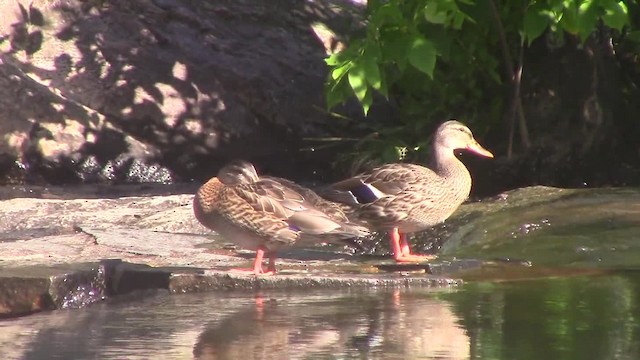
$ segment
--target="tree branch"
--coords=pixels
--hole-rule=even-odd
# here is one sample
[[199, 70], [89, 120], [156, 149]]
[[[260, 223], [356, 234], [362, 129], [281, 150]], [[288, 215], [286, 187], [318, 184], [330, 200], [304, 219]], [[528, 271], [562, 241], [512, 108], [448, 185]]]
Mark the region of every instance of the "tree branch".
[[504, 60], [505, 66], [505, 77], [511, 81], [512, 93], [509, 109], [506, 113], [505, 117], [509, 127], [509, 137], [508, 142], [507, 157], [510, 158], [513, 153], [513, 140], [515, 132], [516, 122], [516, 113], [518, 114], [519, 120], [519, 127], [521, 140], [524, 147], [528, 148], [530, 144], [528, 132], [520, 95], [521, 79], [523, 65], [523, 44], [520, 48], [518, 69], [514, 72], [514, 65], [510, 53], [505, 33], [496, 4], [494, 0], [489, 0], [491, 7], [493, 16], [495, 20]]

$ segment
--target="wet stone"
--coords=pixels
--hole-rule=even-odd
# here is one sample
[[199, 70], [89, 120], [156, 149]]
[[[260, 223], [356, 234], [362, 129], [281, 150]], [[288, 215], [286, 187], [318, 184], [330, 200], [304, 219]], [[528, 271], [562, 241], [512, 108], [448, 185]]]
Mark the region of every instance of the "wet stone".
[[[122, 262], [114, 267], [109, 276], [107, 282], [110, 294], [115, 295], [122, 295], [137, 291], [160, 289], [169, 289], [170, 285], [170, 279], [174, 271], [170, 268], [156, 268], [141, 264], [135, 264]], [[197, 269], [187, 269], [186, 272], [197, 272]]]
[[39, 278], [2, 277], [0, 280], [0, 318], [23, 315], [40, 311], [55, 309], [55, 306], [48, 292], [50, 283], [48, 279]]
[[76, 271], [51, 277], [50, 293], [56, 308], [66, 309], [81, 308], [106, 298], [106, 291], [104, 269], [102, 265], [97, 265], [86, 271]]
[[45, 310], [59, 309], [78, 308], [103, 300], [106, 296], [104, 278], [104, 272], [100, 264], [72, 264], [74, 265], [48, 267], [38, 266], [4, 269], [0, 270], [0, 317], [9, 317], [22, 315]]
[[202, 274], [177, 274], [171, 277], [169, 290], [173, 293], [186, 293], [190, 292], [239, 289], [251, 290], [266, 289], [274, 289], [353, 288], [371, 288], [400, 287], [414, 286], [419, 287], [432, 287], [455, 286], [460, 284], [461, 280], [429, 275], [424, 276], [407, 276], [401, 273], [391, 274], [362, 274], [352, 275], [333, 274], [329, 276], [321, 276], [310, 274], [297, 275], [291, 274], [281, 274], [277, 276], [257, 277], [249, 275], [232, 275], [228, 273], [212, 272], [206, 272]]
[[[273, 289], [424, 287], [451, 287], [461, 283], [460, 276], [462, 272], [472, 273], [483, 265], [483, 261], [443, 256], [424, 264], [397, 264], [386, 254], [367, 254], [348, 252], [341, 248], [319, 247], [308, 249], [288, 249], [278, 254], [276, 276], [257, 277], [250, 274], [228, 271], [233, 268], [250, 267], [255, 253], [228, 247], [229, 241], [202, 227], [194, 218], [191, 203], [195, 186], [101, 186], [0, 188], [0, 244], [0, 317], [18, 316], [45, 310], [79, 308], [113, 297], [162, 292], [179, 293], [208, 291]], [[428, 234], [429, 238], [439, 237], [446, 240], [446, 251], [452, 245], [475, 238], [469, 235], [490, 226], [473, 226], [476, 222], [495, 214], [526, 206], [515, 191], [506, 198], [464, 205], [442, 228], [444, 232], [438, 235]], [[534, 194], [531, 188], [525, 198], [540, 204], [557, 201], [558, 196], [574, 196], [573, 192], [539, 189], [539, 193], [549, 192], [549, 196]], [[420, 237], [414, 237], [411, 242], [421, 251]], [[535, 235], [550, 227], [529, 232]], [[536, 223], [527, 219], [526, 224]]]
[[107, 298], [134, 293], [144, 293], [153, 294], [152, 290], [167, 290], [172, 293], [184, 293], [208, 291], [232, 290], [342, 288], [432, 287], [444, 287], [460, 285], [461, 281], [443, 276], [400, 271], [383, 273], [331, 273], [312, 271], [284, 270], [276, 276], [257, 277], [250, 274], [246, 274], [186, 267], [152, 267], [147, 265], [130, 263], [115, 259], [93, 263], [13, 268], [0, 270], [0, 317], [13, 317], [46, 310], [81, 308]]

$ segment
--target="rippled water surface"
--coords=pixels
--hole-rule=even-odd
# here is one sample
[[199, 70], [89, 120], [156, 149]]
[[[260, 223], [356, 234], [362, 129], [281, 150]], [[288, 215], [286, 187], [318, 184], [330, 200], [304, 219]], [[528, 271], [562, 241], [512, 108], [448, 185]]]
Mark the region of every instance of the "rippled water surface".
[[432, 290], [418, 289], [359, 291], [267, 292], [250, 294], [233, 292], [172, 295], [160, 294], [147, 299], [99, 305], [80, 310], [46, 313], [0, 322], [0, 345], [5, 358], [30, 359], [359, 359], [634, 359], [640, 358], [640, 277], [633, 272], [606, 275], [567, 277], [505, 282], [472, 282], [459, 289]]

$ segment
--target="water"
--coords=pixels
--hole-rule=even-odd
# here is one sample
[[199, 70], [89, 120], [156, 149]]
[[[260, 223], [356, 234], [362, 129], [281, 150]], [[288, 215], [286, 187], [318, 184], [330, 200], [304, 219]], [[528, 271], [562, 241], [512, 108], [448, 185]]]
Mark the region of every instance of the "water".
[[236, 292], [177, 295], [162, 294], [141, 300], [128, 300], [71, 311], [62, 310], [0, 322], [0, 348], [6, 359], [332, 359], [640, 359], [640, 274], [631, 271], [606, 275], [558, 277], [516, 281], [469, 282], [459, 289], [437, 290], [421, 289], [250, 293]]
[[640, 277], [636, 274], [618, 274], [605, 276], [544, 279], [524, 282], [490, 283], [477, 283], [468, 285], [462, 293], [446, 297], [451, 303], [455, 312], [470, 338], [470, 355], [474, 359], [640, 359], [640, 332], [638, 320], [640, 313]]

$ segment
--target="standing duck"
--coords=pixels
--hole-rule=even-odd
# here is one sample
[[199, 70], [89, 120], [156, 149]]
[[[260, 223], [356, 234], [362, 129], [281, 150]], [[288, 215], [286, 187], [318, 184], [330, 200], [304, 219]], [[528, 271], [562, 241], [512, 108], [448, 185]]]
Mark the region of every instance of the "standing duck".
[[[310, 190], [287, 180], [275, 178], [259, 177], [252, 164], [242, 161], [234, 161], [219, 170], [218, 176], [211, 179], [198, 190], [193, 201], [194, 215], [200, 223], [244, 248], [256, 251], [256, 257], [252, 269], [235, 269], [241, 271], [248, 271], [258, 275], [268, 275], [275, 274], [275, 253], [279, 248], [301, 242], [338, 242], [357, 237], [369, 235], [369, 231], [364, 227], [351, 223], [338, 205], [322, 199]], [[265, 271], [262, 267], [262, 261], [265, 254], [269, 257], [269, 268]], [[307, 197], [314, 195], [315, 205], [305, 197], [305, 192]]]
[[460, 149], [467, 149], [479, 155], [492, 158], [493, 154], [481, 146], [474, 138], [469, 128], [458, 121], [452, 120], [440, 125], [434, 135], [432, 149], [432, 161], [429, 168], [413, 164], [403, 163], [386, 164], [367, 172], [334, 184], [323, 195], [330, 200], [339, 202], [352, 206], [358, 219], [367, 223], [371, 229], [382, 230], [389, 232], [394, 259], [398, 262], [416, 262], [428, 260], [431, 256], [412, 254], [407, 239], [407, 234], [424, 230], [446, 220], [467, 198], [470, 192], [472, 181], [469, 171], [461, 161], [455, 156], [454, 151]]

